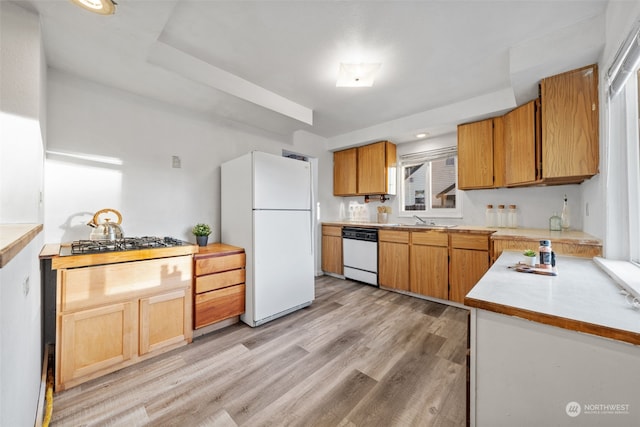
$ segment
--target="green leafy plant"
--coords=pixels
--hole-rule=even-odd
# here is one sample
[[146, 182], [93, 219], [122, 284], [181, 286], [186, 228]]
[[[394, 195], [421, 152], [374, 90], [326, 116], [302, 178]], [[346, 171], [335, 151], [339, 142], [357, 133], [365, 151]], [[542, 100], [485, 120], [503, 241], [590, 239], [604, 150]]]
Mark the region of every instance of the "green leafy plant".
[[527, 249], [523, 252], [524, 256], [530, 257], [532, 257], [536, 256], [536, 252], [530, 249]]
[[197, 236], [209, 236], [211, 233], [211, 227], [207, 224], [201, 223], [197, 223], [192, 229], [192, 233]]

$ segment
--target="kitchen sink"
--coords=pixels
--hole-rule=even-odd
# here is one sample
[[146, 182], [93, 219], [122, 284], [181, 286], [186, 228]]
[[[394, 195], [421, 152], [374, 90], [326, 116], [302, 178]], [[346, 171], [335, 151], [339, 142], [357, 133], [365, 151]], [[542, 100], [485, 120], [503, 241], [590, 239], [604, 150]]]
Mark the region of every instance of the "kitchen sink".
[[456, 227], [456, 225], [452, 225], [430, 224], [413, 224], [391, 223], [382, 223], [378, 225], [389, 227], [409, 227], [413, 228], [413, 227], [429, 229], [447, 229]]
[[431, 224], [415, 224], [411, 226], [414, 227], [424, 228], [431, 229], [447, 229], [456, 227], [456, 225], [451, 225]]

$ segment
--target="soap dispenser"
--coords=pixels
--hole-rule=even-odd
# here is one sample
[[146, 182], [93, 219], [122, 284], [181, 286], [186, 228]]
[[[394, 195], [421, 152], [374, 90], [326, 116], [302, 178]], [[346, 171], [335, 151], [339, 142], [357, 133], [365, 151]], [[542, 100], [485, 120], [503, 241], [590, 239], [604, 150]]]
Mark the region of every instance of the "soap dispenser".
[[561, 216], [561, 226], [562, 230], [567, 231], [570, 227], [570, 214], [569, 210], [567, 197], [565, 193], [564, 198], [564, 202], [562, 211]]

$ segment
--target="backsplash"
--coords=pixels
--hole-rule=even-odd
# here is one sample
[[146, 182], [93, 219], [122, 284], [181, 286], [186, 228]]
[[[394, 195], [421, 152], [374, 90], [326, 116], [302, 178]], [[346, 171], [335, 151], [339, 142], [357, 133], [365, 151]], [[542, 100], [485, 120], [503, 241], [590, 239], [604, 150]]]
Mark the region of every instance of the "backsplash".
[[[549, 219], [555, 211], [559, 216], [562, 210], [564, 197], [566, 193], [571, 214], [571, 229], [582, 230], [584, 209], [582, 199], [580, 185], [569, 185], [517, 188], [507, 188], [483, 190], [463, 191], [462, 198], [463, 218], [433, 218], [439, 224], [472, 225], [483, 226], [485, 222], [485, 212], [487, 203], [494, 205], [494, 209], [500, 204], [508, 205], [513, 204], [517, 206], [518, 216], [518, 228], [539, 228], [546, 229], [549, 225]], [[388, 223], [414, 223], [415, 219], [409, 213], [400, 217], [399, 196], [390, 196], [388, 201], [383, 204], [378, 201], [364, 203], [364, 197], [343, 197], [335, 216], [329, 220], [348, 220], [377, 222], [377, 206], [390, 206], [392, 211], [388, 216]]]

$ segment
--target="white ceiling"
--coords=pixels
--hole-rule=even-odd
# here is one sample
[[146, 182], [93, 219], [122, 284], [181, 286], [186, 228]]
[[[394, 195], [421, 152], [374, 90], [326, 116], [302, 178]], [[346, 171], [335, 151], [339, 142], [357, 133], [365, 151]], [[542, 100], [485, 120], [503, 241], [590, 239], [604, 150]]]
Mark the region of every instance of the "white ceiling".
[[[287, 136], [296, 130], [305, 130], [328, 138], [329, 149], [385, 138], [400, 142], [415, 140], [414, 134], [422, 130], [434, 135], [451, 132], [458, 123], [490, 116], [536, 97], [539, 78], [598, 61], [603, 48], [606, 1], [302, 1], [243, 1], [193, 0], [170, 1], [118, 0], [116, 15], [105, 17], [86, 12], [66, 0], [24, 0], [17, 3], [40, 14], [48, 65], [103, 84], [183, 107], [215, 118], [239, 122]], [[382, 62], [380, 71], [372, 88], [335, 88], [339, 62]]]

